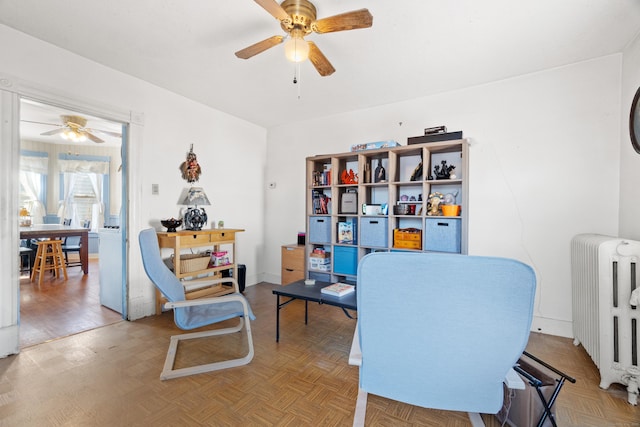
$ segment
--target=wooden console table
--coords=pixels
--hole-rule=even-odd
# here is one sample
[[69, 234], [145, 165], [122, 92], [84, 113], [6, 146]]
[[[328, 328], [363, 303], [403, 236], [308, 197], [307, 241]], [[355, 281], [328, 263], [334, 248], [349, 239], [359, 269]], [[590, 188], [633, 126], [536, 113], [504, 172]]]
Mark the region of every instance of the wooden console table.
[[[237, 273], [237, 264], [235, 254], [235, 243], [236, 233], [245, 231], [241, 229], [204, 229], [199, 231], [189, 230], [183, 230], [175, 232], [157, 232], [159, 248], [173, 249], [174, 273], [182, 282], [185, 287], [185, 295], [187, 299], [192, 299], [207, 296], [220, 296], [235, 292], [233, 287], [221, 284], [207, 286], [205, 282], [219, 277], [221, 271], [231, 269]], [[207, 267], [197, 271], [181, 272], [180, 256], [190, 254], [194, 248], [207, 248], [214, 252], [224, 250], [228, 252], [230, 263], [216, 267]], [[156, 314], [161, 314], [163, 305], [166, 300], [156, 288]], [[226, 247], [221, 248], [222, 244]]]

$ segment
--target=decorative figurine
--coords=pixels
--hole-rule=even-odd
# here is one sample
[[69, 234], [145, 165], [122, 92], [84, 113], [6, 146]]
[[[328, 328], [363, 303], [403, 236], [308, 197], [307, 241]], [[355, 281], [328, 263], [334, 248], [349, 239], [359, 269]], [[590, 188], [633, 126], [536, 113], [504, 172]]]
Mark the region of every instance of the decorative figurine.
[[436, 165], [434, 168], [434, 173], [436, 177], [436, 180], [446, 179], [450, 179], [450, 175], [453, 170], [455, 169], [455, 165], [451, 165], [447, 166], [447, 164], [446, 160], [442, 160], [441, 163], [442, 166]]
[[374, 179], [376, 183], [380, 182], [384, 182], [386, 179], [386, 172], [383, 166], [382, 165], [381, 159], [378, 159], [378, 164], [375, 170], [374, 175]]
[[410, 181], [418, 181], [422, 180], [423, 172], [423, 165], [422, 160], [421, 160], [417, 167], [414, 170], [410, 178]]
[[441, 205], [440, 207], [441, 202], [444, 197], [442, 193], [438, 192], [433, 193], [429, 194], [427, 204], [427, 216], [437, 216], [441, 215]]
[[201, 168], [198, 163], [196, 154], [193, 151], [193, 144], [191, 144], [190, 150], [188, 154], [185, 162], [180, 165], [180, 169], [182, 173], [182, 178], [191, 183], [198, 181], [201, 173]]
[[347, 170], [343, 170], [341, 174], [341, 183], [344, 184], [357, 184], [358, 182], [358, 178], [357, 176], [352, 169], [349, 169], [348, 173]]

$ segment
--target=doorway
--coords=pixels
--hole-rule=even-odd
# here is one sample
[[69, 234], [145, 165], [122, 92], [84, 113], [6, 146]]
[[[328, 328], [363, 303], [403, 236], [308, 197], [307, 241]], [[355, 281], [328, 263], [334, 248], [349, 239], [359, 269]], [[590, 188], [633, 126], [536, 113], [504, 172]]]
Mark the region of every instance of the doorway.
[[[64, 280], [48, 275], [40, 287], [30, 281], [28, 270], [20, 276], [20, 348], [25, 347], [120, 321], [127, 315], [124, 303], [126, 270], [124, 237], [126, 229], [121, 218], [126, 218], [126, 187], [124, 183], [127, 124], [27, 98], [20, 98], [20, 190], [18, 210], [27, 215], [32, 226], [62, 224], [67, 221], [74, 227], [86, 226], [89, 230], [89, 271], [86, 275], [79, 266], [72, 266], [75, 253], [69, 253], [68, 280]], [[109, 256], [100, 256], [100, 236], [106, 233], [112, 241], [114, 234], [120, 243], [109, 247]], [[105, 258], [120, 260], [120, 271], [110, 271], [102, 266]], [[112, 304], [114, 292], [121, 301], [117, 307]], [[111, 287], [106, 291], [105, 281]]]

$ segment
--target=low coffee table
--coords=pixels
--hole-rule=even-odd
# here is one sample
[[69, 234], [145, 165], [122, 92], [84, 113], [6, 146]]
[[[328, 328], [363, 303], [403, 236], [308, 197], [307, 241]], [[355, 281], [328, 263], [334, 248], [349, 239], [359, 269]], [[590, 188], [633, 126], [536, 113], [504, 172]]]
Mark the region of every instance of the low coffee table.
[[[357, 311], [356, 292], [339, 297], [328, 295], [321, 293], [321, 289], [332, 284], [328, 282], [317, 281], [314, 285], [305, 285], [304, 280], [300, 280], [284, 286], [277, 287], [272, 291], [277, 297], [276, 328], [276, 342], [279, 342], [279, 330], [280, 322], [279, 317], [280, 309], [296, 299], [305, 300], [305, 324], [308, 323], [308, 301], [342, 308], [344, 312], [349, 318], [354, 318], [345, 310], [349, 309]], [[287, 300], [281, 303], [280, 296], [288, 298]]]

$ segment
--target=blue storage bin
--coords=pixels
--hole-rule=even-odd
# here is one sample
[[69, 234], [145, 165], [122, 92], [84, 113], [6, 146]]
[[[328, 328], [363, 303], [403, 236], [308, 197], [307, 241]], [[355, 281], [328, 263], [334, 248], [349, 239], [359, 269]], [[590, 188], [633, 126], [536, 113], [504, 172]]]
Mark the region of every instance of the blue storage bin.
[[357, 275], [358, 255], [358, 247], [350, 247], [334, 246], [333, 251], [334, 249], [334, 274]]
[[459, 253], [461, 252], [461, 218], [439, 218], [427, 218], [424, 236], [424, 249], [428, 251]]
[[360, 225], [360, 245], [368, 247], [388, 247], [388, 218], [372, 217], [362, 217]]
[[328, 216], [311, 216], [309, 219], [309, 243], [331, 243], [331, 218]]

